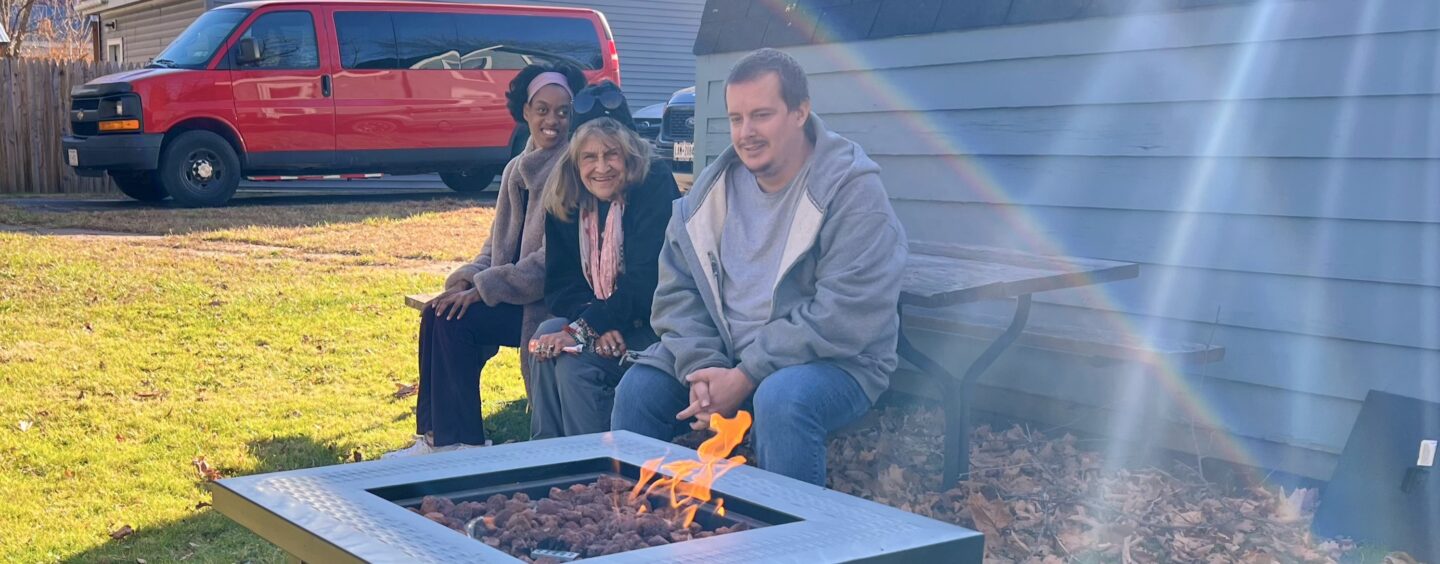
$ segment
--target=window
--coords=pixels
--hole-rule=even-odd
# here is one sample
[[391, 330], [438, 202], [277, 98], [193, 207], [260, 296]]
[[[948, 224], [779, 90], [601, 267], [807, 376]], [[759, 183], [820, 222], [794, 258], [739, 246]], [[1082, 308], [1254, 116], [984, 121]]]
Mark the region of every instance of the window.
[[342, 12], [335, 15], [342, 67], [346, 69], [394, 69], [398, 67], [396, 41], [396, 36], [390, 12]]
[[600, 69], [604, 63], [597, 32], [592, 22], [586, 19], [533, 16], [465, 14], [454, 18], [460, 37], [463, 68], [507, 69], [519, 69], [533, 62], [542, 61], [550, 62], [567, 61], [587, 69]]
[[313, 20], [309, 12], [273, 12], [259, 16], [240, 38], [253, 39], [259, 48], [261, 57], [259, 61], [236, 66], [242, 69], [319, 69], [318, 49]]
[[247, 9], [227, 8], [212, 10], [203, 14], [155, 58], [151, 65], [157, 67], [199, 69], [204, 67], [234, 30], [252, 11]]
[[535, 62], [567, 61], [587, 69], [600, 69], [604, 65], [597, 30], [588, 19], [532, 16], [439, 13], [377, 12], [338, 12], [335, 16], [342, 67], [346, 69], [391, 69], [436, 70], [471, 69], [516, 70]]
[[456, 15], [436, 13], [394, 13], [393, 17], [399, 64], [401, 69], [434, 70], [453, 69], [460, 68], [460, 57], [456, 27]]
[[113, 62], [124, 62], [124, 57], [123, 38], [106, 39], [106, 51], [105, 60]]

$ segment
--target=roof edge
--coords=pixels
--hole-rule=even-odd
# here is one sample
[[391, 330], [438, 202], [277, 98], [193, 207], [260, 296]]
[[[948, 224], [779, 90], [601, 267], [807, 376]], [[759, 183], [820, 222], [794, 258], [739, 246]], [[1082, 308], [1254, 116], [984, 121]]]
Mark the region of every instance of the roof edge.
[[748, 51], [764, 47], [785, 47], [870, 40], [912, 35], [925, 35], [993, 27], [1050, 23], [1096, 18], [1185, 11], [1256, 3], [1260, 0], [1109, 0], [1101, 3], [1091, 0], [930, 0], [923, 2], [911, 0], [788, 0], [780, 10], [774, 0], [707, 0], [693, 52], [696, 56]]

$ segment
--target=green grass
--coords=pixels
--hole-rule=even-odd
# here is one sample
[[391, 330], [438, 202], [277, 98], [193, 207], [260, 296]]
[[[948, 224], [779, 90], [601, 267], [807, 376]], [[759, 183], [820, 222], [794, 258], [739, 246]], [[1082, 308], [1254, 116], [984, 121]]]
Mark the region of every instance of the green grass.
[[[232, 562], [282, 560], [278, 550], [205, 505], [210, 498], [192, 461], [201, 456], [224, 475], [232, 476], [340, 463], [357, 450], [367, 459], [405, 444], [413, 431], [413, 398], [393, 399], [396, 384], [416, 382], [416, 314], [402, 305], [401, 295], [438, 288], [442, 276], [285, 253], [197, 253], [186, 250], [196, 240], [226, 239], [226, 229], [254, 230], [256, 241], [304, 250], [303, 238], [325, 241], [326, 252], [400, 258], [425, 245], [423, 239], [401, 237], [419, 224], [438, 225], [445, 218], [470, 218], [467, 241], [432, 241], [439, 256], [477, 250], [489, 221], [481, 212], [443, 204], [405, 216], [332, 222], [312, 209], [308, 220], [251, 228], [251, 219], [205, 220], [215, 231], [185, 226], [186, 216], [156, 216], [139, 231], [185, 233], [153, 242], [0, 233], [0, 451], [0, 561]], [[493, 360], [484, 380], [486, 419], [498, 443], [527, 435], [517, 357], [509, 350]], [[94, 222], [56, 214], [28, 218], [0, 206], [0, 223], [97, 227]], [[108, 534], [127, 524], [137, 532], [115, 541]], [[323, 225], [343, 234], [328, 238], [317, 233]], [[253, 212], [213, 210], [222, 217]], [[122, 222], [103, 215], [100, 224]]]
[[177, 209], [141, 206], [91, 211], [58, 212], [7, 205], [0, 199], [0, 225], [55, 229], [78, 229], [150, 235], [166, 235], [172, 246], [196, 247], [200, 243], [234, 243], [276, 246], [314, 253], [327, 253], [363, 257], [374, 263], [392, 264], [400, 260], [459, 261], [472, 259], [488, 236], [494, 208], [476, 205], [475, 201], [458, 197], [413, 201], [359, 202], [282, 206], [242, 206], [214, 209]]

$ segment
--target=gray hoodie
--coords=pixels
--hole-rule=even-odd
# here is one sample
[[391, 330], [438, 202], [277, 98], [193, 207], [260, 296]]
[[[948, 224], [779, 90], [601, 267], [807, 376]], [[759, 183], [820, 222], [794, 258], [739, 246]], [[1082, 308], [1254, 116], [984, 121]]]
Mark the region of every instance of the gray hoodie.
[[816, 142], [813, 163], [803, 185], [806, 192], [796, 208], [774, 284], [770, 321], [757, 330], [755, 342], [737, 359], [717, 284], [721, 270], [719, 246], [726, 213], [726, 172], [740, 160], [731, 146], [701, 172], [689, 194], [676, 202], [660, 258], [659, 282], [652, 311], [652, 324], [660, 341], [642, 353], [636, 363], [657, 368], [681, 380], [692, 372], [709, 367], [739, 368], [757, 384], [780, 368], [816, 362], [832, 363], [852, 376], [873, 402], [888, 388], [889, 374], [897, 365], [896, 347], [899, 324], [897, 308], [908, 245], [902, 227], [895, 216], [879, 176], [879, 168], [857, 144], [827, 130], [819, 117], [812, 114], [807, 124]]

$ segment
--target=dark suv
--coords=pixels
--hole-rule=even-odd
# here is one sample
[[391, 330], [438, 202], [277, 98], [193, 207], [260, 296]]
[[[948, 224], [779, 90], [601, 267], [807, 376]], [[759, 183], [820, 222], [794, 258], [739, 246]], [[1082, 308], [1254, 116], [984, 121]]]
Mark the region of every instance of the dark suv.
[[661, 129], [656, 142], [657, 154], [669, 160], [672, 170], [677, 173], [693, 174], [695, 118], [695, 86], [676, 91], [668, 102], [663, 115]]

